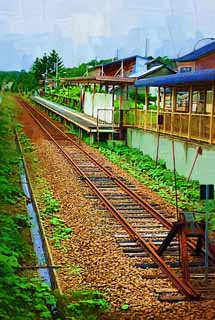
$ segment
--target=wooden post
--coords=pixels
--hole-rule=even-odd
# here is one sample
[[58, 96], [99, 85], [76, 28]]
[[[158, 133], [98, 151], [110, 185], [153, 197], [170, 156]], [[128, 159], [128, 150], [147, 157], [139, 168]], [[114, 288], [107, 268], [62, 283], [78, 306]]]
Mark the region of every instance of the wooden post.
[[126, 86], [126, 99], [128, 102], [128, 83]]
[[147, 128], [148, 126], [148, 112], [149, 98], [148, 93], [149, 95], [149, 87], [146, 87], [145, 90], [145, 107], [146, 109], [144, 113], [145, 113], [145, 123], [144, 128]]
[[112, 106], [114, 109], [114, 97], [115, 89], [115, 85], [113, 85], [112, 90]]
[[92, 145], [93, 144], [95, 140], [95, 136], [94, 133], [90, 132], [90, 145]]
[[119, 105], [119, 119], [120, 119], [119, 123], [120, 129], [119, 127], [120, 133], [119, 137], [121, 141], [123, 138], [123, 86], [121, 85], [120, 89], [120, 93], [119, 100], [120, 98]]
[[163, 121], [163, 131], [165, 134], [166, 128], [166, 121], [165, 106], [165, 99], [166, 95], [165, 91], [165, 87], [163, 87], [163, 98], [162, 102], [163, 116], [164, 116]]
[[215, 96], [214, 98], [215, 90], [215, 86], [213, 83], [212, 90], [212, 108], [210, 116], [210, 132], [209, 143], [212, 144], [213, 142], [213, 138], [214, 122], [213, 124], [214, 120], [213, 122], [215, 103]]
[[157, 131], [159, 132], [160, 131], [160, 127], [158, 123], [158, 116], [161, 110], [160, 106], [161, 102], [160, 95], [160, 87], [158, 87], [158, 91], [157, 104]]
[[171, 134], [174, 134], [174, 120], [175, 116], [176, 104], [176, 89], [175, 86], [172, 90], [171, 105], [172, 105], [171, 116]]
[[165, 111], [165, 104], [166, 94], [164, 86], [163, 88], [163, 99], [162, 103], [163, 111]]
[[193, 97], [193, 89], [192, 85], [190, 85], [189, 94], [189, 111], [188, 126], [188, 139], [192, 138], [191, 137], [191, 129], [192, 113]]
[[96, 90], [96, 84], [94, 84], [93, 89], [93, 93], [92, 106], [92, 115], [94, 118], [94, 102]]
[[160, 96], [160, 87], [158, 87], [158, 94], [157, 105], [157, 109], [159, 113], [160, 111], [160, 105], [161, 101]]
[[149, 95], [149, 87], [145, 87], [145, 102], [146, 110], [148, 110], [149, 100], [148, 93]]
[[124, 77], [124, 67], [123, 60], [121, 60], [121, 77]]
[[206, 104], [207, 94], [207, 90], [204, 90], [204, 102], [203, 113], [206, 114]]
[[138, 89], [139, 88], [135, 87], [135, 110], [137, 107], [137, 99]]
[[156, 158], [156, 166], [157, 168], [159, 154], [160, 138], [160, 125], [158, 115], [159, 117], [160, 107], [160, 87], [158, 87], [158, 92], [157, 107], [157, 132], [158, 132], [157, 137], [157, 143]]

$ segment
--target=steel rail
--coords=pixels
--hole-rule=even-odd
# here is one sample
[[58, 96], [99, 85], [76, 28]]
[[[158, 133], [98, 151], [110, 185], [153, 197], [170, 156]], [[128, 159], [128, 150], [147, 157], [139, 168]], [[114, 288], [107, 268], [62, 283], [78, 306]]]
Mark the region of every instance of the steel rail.
[[[110, 177], [126, 192], [139, 204], [146, 210], [156, 219], [162, 223], [168, 230], [171, 230], [173, 226], [173, 222], [172, 222], [168, 220], [152, 207], [148, 202], [143, 199], [130, 189], [127, 187], [125, 183], [121, 181], [118, 177], [114, 176], [110, 171], [103, 166], [85, 150], [62, 131], [56, 125], [43, 115], [41, 111], [37, 110], [36, 110], [20, 97], [16, 97], [20, 103], [23, 103], [29, 106], [36, 112], [39, 114], [57, 130], [68, 140], [75, 146], [84, 154], [94, 163]], [[194, 241], [193, 241], [189, 239], [187, 242], [188, 245], [194, 252], [196, 248]], [[210, 258], [215, 264], [215, 259], [210, 253]], [[204, 250], [202, 250], [202, 253], [204, 253]]]
[[[36, 112], [38, 113], [45, 119], [68, 140], [82, 152], [102, 170], [118, 184], [126, 192], [143, 207], [155, 218], [159, 221], [166, 227], [170, 230], [173, 226], [173, 223], [169, 221], [153, 208], [148, 202], [143, 199], [130, 189], [127, 187], [125, 183], [121, 181], [118, 177], [114, 176], [110, 171], [103, 166], [94, 158], [86, 151], [82, 149], [80, 145], [79, 145], [75, 142], [67, 135], [63, 132], [53, 123], [48, 120], [50, 119], [45, 118], [43, 114], [41, 112], [37, 110]], [[29, 105], [27, 102], [18, 97], [19, 101], [19, 102], [23, 102]]]
[[[18, 101], [22, 104], [23, 103], [29, 107], [42, 117], [53, 127], [62, 135], [74, 145], [83, 153], [94, 163], [110, 177], [126, 192], [139, 204], [146, 210], [156, 219], [162, 223], [168, 230], [171, 230], [173, 226], [173, 223], [169, 221], [158, 212], [147, 202], [126, 186], [126, 184], [122, 182], [119, 178], [115, 176], [108, 170], [103, 166], [94, 158], [87, 152], [82, 148], [67, 135], [58, 127], [52, 122], [47, 118], [45, 117], [44, 116], [42, 112], [38, 110], [36, 110], [27, 102], [21, 98], [20, 97], [16, 97]], [[192, 240], [188, 240], [187, 243], [190, 248], [194, 251], [196, 250], [195, 244]], [[215, 259], [214, 257], [210, 255], [210, 257], [215, 263]]]
[[[181, 293], [183, 293], [187, 298], [192, 299], [198, 299], [200, 295], [192, 286], [189, 281], [185, 281], [178, 277], [175, 273], [157, 253], [151, 244], [144, 240], [127, 221], [122, 215], [111, 203], [99, 190], [96, 186], [80, 168], [76, 164], [69, 155], [56, 141], [53, 137], [34, 115], [29, 109], [29, 106], [35, 112], [40, 114], [40, 116], [52, 126], [56, 129], [68, 140], [73, 141], [66, 135], [56, 126], [40, 113], [33, 108], [26, 102], [19, 98], [19, 103], [20, 101], [23, 106], [27, 107], [30, 114], [35, 121], [46, 134], [55, 145], [59, 148], [61, 152], [66, 158], [74, 167], [79, 174], [79, 175], [83, 177], [86, 182], [94, 191], [105, 206], [113, 215], [120, 223], [128, 233], [132, 239], [138, 243], [141, 247], [145, 249], [151, 258], [160, 268], [163, 272]], [[131, 195], [133, 195], [133, 193], [126, 185], [122, 184], [123, 189]], [[104, 168], [96, 161], [101, 169], [103, 169], [108, 172], [106, 168]], [[113, 176], [111, 173], [110, 175], [112, 178]], [[117, 179], [113, 179], [117, 182]], [[121, 187], [121, 181], [119, 182]], [[89, 155], [86, 153], [87, 157]], [[138, 201], [139, 196], [137, 196]]]

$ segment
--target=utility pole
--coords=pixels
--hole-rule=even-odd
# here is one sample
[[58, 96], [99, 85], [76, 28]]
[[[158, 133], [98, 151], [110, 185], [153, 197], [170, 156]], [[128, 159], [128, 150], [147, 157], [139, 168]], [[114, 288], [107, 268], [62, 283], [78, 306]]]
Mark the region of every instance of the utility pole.
[[145, 57], [149, 56], [148, 55], [148, 52], [149, 40], [147, 36], [145, 39]]
[[45, 78], [44, 89], [46, 95], [46, 91], [47, 79], [47, 67], [45, 70]]
[[55, 66], [55, 71], [56, 75], [55, 88], [59, 87], [58, 86], [58, 64], [56, 61]]
[[116, 54], [116, 58], [118, 61], [119, 50], [117, 47]]

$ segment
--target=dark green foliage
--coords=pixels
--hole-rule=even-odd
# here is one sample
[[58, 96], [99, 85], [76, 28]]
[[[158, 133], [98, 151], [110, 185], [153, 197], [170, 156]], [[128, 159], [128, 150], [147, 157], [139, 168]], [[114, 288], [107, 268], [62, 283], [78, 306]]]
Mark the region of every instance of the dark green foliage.
[[[0, 309], [1, 319], [7, 319], [26, 320], [31, 318], [34, 319], [52, 319], [50, 310], [50, 306], [55, 304], [55, 299], [47, 285], [43, 283], [38, 279], [31, 279], [24, 277], [20, 274], [18, 272], [20, 266], [20, 262], [25, 255], [25, 243], [22, 236], [22, 227], [17, 221], [17, 216], [13, 217], [10, 216], [6, 213], [1, 213], [0, 218], [0, 236], [1, 240], [0, 247], [0, 272], [1, 276], [0, 285]], [[18, 220], [20, 223], [20, 216]]]
[[57, 213], [59, 211], [60, 203], [54, 196], [52, 192], [47, 188], [46, 188], [43, 193], [43, 208], [41, 212], [41, 216], [48, 219], [49, 222], [52, 227], [50, 240], [53, 240], [55, 248], [58, 249], [62, 249], [62, 248], [61, 244], [62, 240], [68, 239], [70, 235], [72, 232], [72, 228], [66, 227], [64, 222]]
[[0, 112], [0, 186], [1, 184], [0, 193], [0, 202], [15, 203], [22, 194], [21, 190], [14, 184], [12, 179], [14, 172], [17, 168], [17, 163], [19, 162], [19, 158], [13, 145], [8, 149], [8, 140], [13, 136], [12, 128], [10, 127], [11, 123], [12, 114], [10, 110], [1, 109]]
[[89, 62], [80, 64], [78, 67], [69, 68], [65, 68], [63, 74], [62, 72], [62, 77], [77, 77], [81, 76], [88, 75], [89, 72], [95, 67], [99, 65], [107, 63], [112, 61], [112, 59], [98, 60], [95, 59], [90, 61]]
[[96, 290], [80, 290], [76, 291], [72, 291], [70, 294], [66, 294], [62, 297], [58, 297], [58, 304], [61, 311], [61, 315], [62, 319], [85, 320], [94, 320], [99, 319], [99, 316], [107, 311], [110, 307], [107, 301], [105, 300], [100, 292]]
[[158, 61], [164, 64], [165, 65], [170, 67], [174, 69], [175, 67], [176, 69], [176, 63], [175, 59], [172, 59], [167, 56], [162, 56], [164, 57], [159, 56], [155, 59]]
[[38, 81], [46, 78], [56, 76], [57, 73], [62, 73], [64, 69], [63, 62], [56, 51], [52, 50], [49, 54], [44, 54], [42, 58], [37, 58], [34, 62], [32, 67], [32, 71]]
[[[68, 315], [68, 319], [96, 319], [102, 312], [106, 310], [108, 305], [99, 292], [85, 290], [73, 295], [59, 296], [51, 291], [47, 285], [43, 283], [41, 279], [33, 278], [21, 269], [23, 264], [29, 264], [29, 246], [30, 238], [28, 217], [26, 213], [17, 212], [16, 205], [22, 195], [21, 187], [18, 181], [19, 177], [18, 173], [20, 157], [15, 146], [13, 131], [13, 127], [14, 103], [11, 103], [9, 98], [4, 98], [0, 113], [0, 177], [5, 184], [1, 184], [0, 193], [0, 294], [0, 319], [5, 320], [31, 320], [53, 319], [52, 311], [55, 307], [57, 302], [58, 307], [62, 309], [62, 315], [54, 315], [55, 320], [65, 319], [64, 314]], [[54, 198], [52, 193], [47, 191], [44, 200], [46, 205], [45, 212], [50, 218], [50, 222], [54, 227], [53, 237], [55, 237], [54, 241], [59, 242], [63, 239], [67, 238], [73, 229], [65, 227], [64, 222], [54, 213], [58, 211], [59, 207], [59, 202]], [[34, 150], [29, 140], [21, 131], [21, 127], [19, 124], [18, 128], [21, 135], [22, 144], [26, 152]], [[30, 258], [35, 261], [35, 257]]]
[[[155, 161], [150, 158], [149, 156], [145, 155], [140, 151], [136, 149], [132, 149], [126, 146], [114, 146], [110, 149], [106, 144], [102, 144], [104, 145], [99, 146], [99, 150], [103, 153], [112, 161], [116, 163], [143, 182], [143, 183], [148, 185], [151, 189], [159, 193], [163, 197], [167, 199], [170, 203], [175, 204], [175, 198], [173, 174], [171, 170], [167, 169], [164, 161], [160, 160], [157, 167], [155, 167]], [[177, 174], [177, 185], [179, 196], [179, 207], [186, 210], [190, 210], [194, 209], [199, 211], [199, 183], [196, 181], [190, 181], [188, 182], [186, 178]]]
[[60, 73], [61, 74], [64, 70], [64, 66], [62, 58], [59, 57], [58, 53], [54, 50], [52, 50], [48, 56], [48, 74], [51, 76], [56, 76], [56, 73]]
[[25, 92], [32, 91], [38, 88], [38, 83], [33, 72], [27, 72], [24, 70], [22, 70], [18, 75], [16, 81], [14, 81], [12, 88], [12, 92]]
[[15, 147], [13, 132], [13, 107], [9, 102], [5, 105], [3, 100], [3, 106], [0, 113], [0, 179], [1, 183], [0, 194], [0, 275], [0, 319], [26, 320], [31, 319], [53, 319], [50, 310], [50, 306], [55, 304], [55, 299], [50, 290], [41, 280], [24, 277], [19, 269], [26, 256], [29, 254], [28, 247], [24, 234], [29, 234], [29, 225], [26, 213], [13, 213], [15, 209], [13, 207], [23, 194], [20, 186], [16, 179], [20, 176], [16, 173], [19, 169], [19, 155]]
[[10, 81], [14, 81], [18, 78], [19, 72], [17, 71], [0, 71], [0, 87], [2, 87], [2, 85], [3, 85], [10, 82]]
[[60, 104], [65, 104], [65, 99], [68, 98], [69, 98], [69, 105], [67, 101], [67, 103], [66, 106], [78, 111], [81, 111], [80, 96], [81, 92], [81, 88], [78, 86], [74, 86], [65, 88], [63, 87], [54, 89], [51, 93], [47, 93], [46, 96], [46, 98], [52, 101], [56, 102]]
[[38, 88], [38, 83], [33, 73], [31, 72], [26, 72], [24, 69], [19, 72], [10, 71], [6, 72], [0, 72], [0, 87], [2, 87], [5, 91], [9, 91], [10, 90], [13, 92], [26, 92], [34, 90]]
[[[136, 92], [134, 91], [130, 91], [129, 94], [129, 98], [133, 100], [135, 100], [136, 99], [138, 104], [141, 103], [145, 103], [145, 92], [140, 93], [140, 92], [136, 94]], [[149, 102], [154, 102], [152, 103], [156, 102], [157, 98], [157, 97], [150, 94], [148, 96]]]

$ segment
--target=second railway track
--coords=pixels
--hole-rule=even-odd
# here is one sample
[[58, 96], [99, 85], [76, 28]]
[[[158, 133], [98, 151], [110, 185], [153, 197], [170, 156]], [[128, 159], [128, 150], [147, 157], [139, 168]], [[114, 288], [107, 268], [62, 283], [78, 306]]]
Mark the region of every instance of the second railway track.
[[[20, 97], [17, 97], [17, 101], [27, 110], [35, 121], [55, 145], [56, 145], [63, 155], [75, 169], [80, 179], [87, 183], [106, 208], [124, 229], [124, 232], [115, 234], [118, 244], [122, 247], [123, 251], [131, 257], [150, 257], [153, 263], [149, 263], [148, 268], [158, 266], [164, 275], [168, 278], [178, 291], [188, 299], [199, 299], [200, 294], [195, 285], [195, 281], [190, 282], [183, 279], [181, 274], [178, 250], [179, 246], [177, 236], [163, 256], [158, 255], [158, 248], [172, 227], [174, 220], [167, 213], [163, 212], [154, 204], [150, 204], [147, 198], [144, 194], [139, 193], [135, 186], [124, 179], [115, 175], [110, 168], [105, 166], [85, 150], [70, 137], [61, 130], [42, 113]], [[190, 267], [199, 268], [199, 273], [202, 272], [202, 258], [193, 256], [192, 249], [192, 242], [190, 242], [189, 257]], [[144, 267], [144, 264], [140, 263], [137, 267]]]

